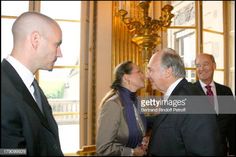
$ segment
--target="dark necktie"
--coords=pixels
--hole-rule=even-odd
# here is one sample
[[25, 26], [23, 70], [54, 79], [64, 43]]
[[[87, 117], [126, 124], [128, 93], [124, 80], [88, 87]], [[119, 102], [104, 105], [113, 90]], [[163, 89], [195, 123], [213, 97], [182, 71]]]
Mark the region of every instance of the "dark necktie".
[[211, 87], [212, 86], [208, 85], [204, 87], [208, 90], [207, 91], [206, 93], [208, 97], [211, 104], [214, 104], [214, 95], [212, 89], [211, 91]]
[[35, 78], [32, 84], [34, 88], [34, 96], [38, 106], [42, 113], [43, 113], [42, 105], [41, 96], [40, 88], [36, 79]]

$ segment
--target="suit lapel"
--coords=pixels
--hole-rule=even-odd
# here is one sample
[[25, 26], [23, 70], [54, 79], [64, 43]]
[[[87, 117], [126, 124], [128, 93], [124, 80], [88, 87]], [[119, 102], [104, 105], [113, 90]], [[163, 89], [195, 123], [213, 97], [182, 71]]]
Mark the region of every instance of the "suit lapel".
[[196, 83], [197, 88], [200, 89], [203, 94], [206, 95], [206, 94], [202, 88], [201, 83], [200, 85], [199, 79]]
[[[180, 81], [176, 87], [174, 89], [169, 98], [170, 100], [171, 96], [175, 95], [179, 95], [179, 92], [182, 88], [184, 84], [188, 83], [186, 79], [184, 77], [184, 79]], [[155, 131], [166, 118], [168, 115], [169, 114], [161, 114], [156, 118], [158, 119], [154, 122], [153, 131]]]
[[43, 92], [41, 88], [40, 87], [41, 95], [42, 105], [44, 113], [44, 117], [46, 118], [47, 122], [49, 122], [48, 124], [55, 136], [56, 134], [57, 136], [58, 131], [57, 129], [57, 125], [55, 119], [54, 119], [52, 114], [52, 110], [48, 102], [46, 97]]
[[11, 65], [12, 64], [8, 63], [5, 59], [2, 62], [2, 70], [6, 72], [4, 72], [7, 77], [8, 75], [9, 81], [10, 79], [12, 83], [15, 87], [19, 94], [20, 92], [23, 98], [23, 99], [26, 103], [28, 105], [32, 108], [35, 113], [39, 118], [43, 126], [44, 125], [48, 130], [52, 131], [51, 130], [48, 124], [47, 120], [43, 115], [35, 101], [30, 93], [22, 80], [18, 74], [15, 70]]
[[222, 90], [220, 85], [218, 83], [214, 82], [216, 90], [216, 95], [222, 95], [226, 94], [222, 92], [224, 90]]
[[220, 103], [221, 103], [219, 99], [218, 100], [218, 95], [222, 95], [222, 92], [219, 85], [215, 82], [214, 81], [216, 91], [216, 95], [215, 95], [217, 99], [218, 103], [218, 109], [220, 112], [221, 108], [219, 107], [221, 107]]
[[166, 118], [168, 115], [169, 114], [162, 114], [158, 115], [158, 116], [156, 120], [155, 120], [153, 128], [153, 132], [157, 131], [156, 130], [160, 125]]
[[185, 78], [181, 80], [174, 89], [170, 95], [171, 98], [171, 96], [182, 95], [182, 91], [184, 86], [188, 83], [188, 82]]

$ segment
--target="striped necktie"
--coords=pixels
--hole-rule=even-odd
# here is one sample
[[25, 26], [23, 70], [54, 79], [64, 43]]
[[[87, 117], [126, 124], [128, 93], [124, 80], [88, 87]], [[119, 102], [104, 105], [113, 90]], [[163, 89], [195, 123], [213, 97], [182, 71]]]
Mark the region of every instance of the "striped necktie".
[[208, 90], [207, 91], [206, 93], [208, 97], [211, 104], [214, 104], [214, 95], [212, 89], [211, 91], [211, 87], [212, 86], [208, 85], [204, 87]]
[[34, 96], [38, 106], [42, 113], [43, 113], [42, 103], [41, 96], [40, 88], [36, 79], [35, 78], [32, 84], [34, 88]]

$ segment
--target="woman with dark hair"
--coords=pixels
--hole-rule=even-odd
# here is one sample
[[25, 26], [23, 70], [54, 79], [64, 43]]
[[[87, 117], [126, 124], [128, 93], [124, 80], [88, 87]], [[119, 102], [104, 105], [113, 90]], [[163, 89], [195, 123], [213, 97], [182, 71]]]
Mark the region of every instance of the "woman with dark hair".
[[115, 79], [111, 86], [112, 90], [108, 92], [101, 102], [99, 112], [97, 132], [96, 149], [98, 155], [102, 155], [131, 156], [142, 156], [146, 154], [147, 144], [141, 142], [148, 139], [144, 138], [146, 131], [146, 121], [144, 115], [139, 113], [137, 110], [137, 98], [135, 92], [139, 89], [144, 87], [144, 74], [139, 70], [138, 66], [130, 61], [127, 61], [118, 65], [115, 70]]

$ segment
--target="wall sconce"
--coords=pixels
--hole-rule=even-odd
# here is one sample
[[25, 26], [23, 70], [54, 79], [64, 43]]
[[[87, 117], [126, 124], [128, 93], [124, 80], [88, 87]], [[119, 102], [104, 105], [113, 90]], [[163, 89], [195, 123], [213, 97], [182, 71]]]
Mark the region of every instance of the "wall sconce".
[[[144, 65], [143, 70], [145, 70], [147, 64], [153, 49], [161, 42], [160, 35], [159, 37], [158, 32], [161, 30], [166, 30], [166, 28], [170, 26], [171, 22], [171, 20], [174, 16], [171, 12], [172, 9], [173, 11], [173, 7], [170, 5], [165, 5], [162, 9], [162, 16], [157, 20], [152, 18], [148, 16], [150, 1], [141, 1], [137, 4], [142, 10], [142, 15], [141, 20], [135, 20], [131, 17], [126, 17], [130, 8], [130, 2], [128, 1], [119, 1], [119, 14], [123, 23], [126, 25], [128, 29], [132, 36], [132, 41], [138, 45], [140, 50], [142, 54], [142, 61], [144, 61]], [[124, 8], [125, 5], [126, 10], [122, 8]]]

